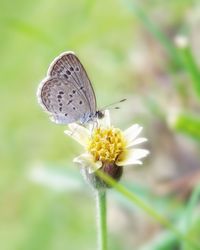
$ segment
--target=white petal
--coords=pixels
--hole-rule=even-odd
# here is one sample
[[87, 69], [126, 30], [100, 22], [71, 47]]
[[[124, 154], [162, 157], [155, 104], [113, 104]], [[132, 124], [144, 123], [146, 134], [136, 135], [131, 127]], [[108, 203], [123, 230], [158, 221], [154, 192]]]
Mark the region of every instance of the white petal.
[[125, 158], [118, 162], [115, 163], [120, 166], [121, 166], [137, 164], [141, 164], [143, 163], [139, 160], [142, 158], [146, 157], [149, 153], [149, 151], [144, 149], [129, 149], [128, 151], [127, 149], [127, 153], [126, 151], [124, 155]]
[[110, 117], [109, 110], [105, 110], [104, 113], [104, 117], [100, 119], [98, 119], [98, 126], [104, 127], [105, 128], [109, 128], [111, 125], [110, 121]]
[[89, 130], [84, 127], [74, 123], [73, 124], [69, 124], [69, 129], [71, 130], [65, 130], [64, 133], [71, 137], [81, 144], [81, 145], [86, 146], [87, 143], [90, 136], [90, 134]]
[[74, 158], [73, 162], [77, 163], [84, 167], [87, 167], [89, 169], [89, 173], [93, 173], [94, 172], [98, 169], [101, 168], [102, 164], [103, 163], [99, 161], [95, 162], [94, 161], [94, 160], [91, 154], [87, 153], [85, 153], [81, 155], [75, 158]]
[[136, 138], [143, 128], [137, 124], [135, 124], [133, 125], [127, 129], [123, 132], [124, 136], [127, 141], [128, 146], [135, 138]]
[[69, 129], [73, 132], [75, 130], [80, 130], [78, 129], [82, 130], [81, 129], [85, 131], [86, 133], [89, 132], [88, 129], [87, 129], [83, 126], [80, 125], [76, 123], [71, 123], [69, 124], [68, 125]]
[[110, 117], [109, 110], [105, 110], [104, 112], [103, 110], [104, 116], [104, 117], [100, 119], [95, 120], [93, 123], [89, 123], [88, 126], [88, 128], [90, 132], [91, 135], [96, 127], [109, 128], [111, 125], [110, 121]]
[[127, 145], [127, 148], [131, 148], [131, 147], [142, 143], [147, 141], [147, 138], [143, 138], [142, 137], [138, 138], [134, 140], [132, 142], [128, 142], [130, 143]]

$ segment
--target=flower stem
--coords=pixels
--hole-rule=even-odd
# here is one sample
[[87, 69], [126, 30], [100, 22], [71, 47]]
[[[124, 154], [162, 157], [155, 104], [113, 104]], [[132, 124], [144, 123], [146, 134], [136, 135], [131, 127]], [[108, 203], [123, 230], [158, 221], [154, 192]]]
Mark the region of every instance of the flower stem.
[[97, 214], [97, 225], [99, 246], [99, 250], [107, 250], [107, 231], [106, 214], [106, 191], [104, 190], [97, 190], [96, 193]]
[[[200, 244], [193, 240], [187, 235], [182, 234], [173, 224], [163, 216], [161, 215], [154, 209], [137, 196], [133, 193], [131, 192], [122, 185], [118, 183], [112, 178], [101, 171], [96, 171], [96, 174], [111, 186], [115, 188], [117, 191], [123, 195], [134, 204], [136, 205], [144, 211], [158, 222], [165, 227], [169, 229], [176, 235], [179, 240], [188, 243], [188, 245], [192, 247], [191, 249], [196, 250], [200, 250]], [[104, 250], [104, 248], [101, 248], [101, 250]]]

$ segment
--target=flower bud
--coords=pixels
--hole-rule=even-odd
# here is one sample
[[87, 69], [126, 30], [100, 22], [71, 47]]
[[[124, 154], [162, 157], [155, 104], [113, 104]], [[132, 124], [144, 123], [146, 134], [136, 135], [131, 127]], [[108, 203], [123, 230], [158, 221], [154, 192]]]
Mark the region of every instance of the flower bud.
[[[84, 167], [81, 171], [84, 176], [86, 181], [95, 189], [99, 189], [98, 190], [102, 189], [111, 188], [111, 186], [104, 181], [100, 176], [98, 176], [96, 172], [90, 173], [89, 174], [88, 168]], [[114, 163], [104, 163], [103, 166], [97, 171], [102, 171], [106, 174], [113, 178], [115, 181], [119, 181], [121, 177], [123, 172], [123, 168], [122, 166], [118, 166]]]

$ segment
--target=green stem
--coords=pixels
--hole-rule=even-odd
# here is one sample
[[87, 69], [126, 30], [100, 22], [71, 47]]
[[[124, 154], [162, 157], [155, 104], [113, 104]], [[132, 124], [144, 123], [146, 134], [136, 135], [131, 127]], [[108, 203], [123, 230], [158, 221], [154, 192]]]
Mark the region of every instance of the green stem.
[[107, 230], [106, 213], [107, 209], [106, 208], [106, 191], [104, 190], [97, 190], [96, 193], [97, 212], [97, 220], [98, 234], [99, 246], [99, 250], [107, 250]]
[[161, 29], [157, 23], [151, 20], [151, 19], [148, 15], [137, 2], [138, 1], [133, 1], [127, 0], [122, 2], [126, 4], [126, 5], [143, 24], [147, 29], [163, 46], [167, 52], [171, 57], [176, 64], [177, 65], [181, 65], [181, 61], [177, 50], [173, 43]]
[[190, 47], [186, 46], [185, 48], [180, 49], [180, 51], [184, 64], [185, 68], [190, 75], [192, 80], [193, 89], [194, 89], [196, 94], [200, 101], [200, 72], [194, 57], [193, 55]]
[[193, 212], [195, 208], [196, 205], [197, 207], [199, 196], [200, 198], [200, 185], [198, 185], [194, 190], [192, 194], [188, 204], [186, 208], [186, 216], [187, 214], [186, 219], [187, 219], [186, 224], [186, 229], [190, 228], [192, 224], [193, 214]]
[[115, 188], [117, 191], [123, 195], [133, 203], [137, 205], [139, 207], [158, 222], [165, 227], [169, 229], [173, 232], [180, 241], [184, 241], [189, 245], [191, 246], [193, 250], [197, 250], [200, 249], [200, 248], [199, 244], [190, 239], [187, 235], [182, 234], [177, 228], [173, 226], [173, 224], [163, 216], [156, 212], [152, 207], [147, 204], [136, 195], [135, 194], [131, 192], [122, 185], [118, 183], [112, 178], [106, 174], [101, 171], [96, 171], [96, 174], [107, 183], [111, 186]]

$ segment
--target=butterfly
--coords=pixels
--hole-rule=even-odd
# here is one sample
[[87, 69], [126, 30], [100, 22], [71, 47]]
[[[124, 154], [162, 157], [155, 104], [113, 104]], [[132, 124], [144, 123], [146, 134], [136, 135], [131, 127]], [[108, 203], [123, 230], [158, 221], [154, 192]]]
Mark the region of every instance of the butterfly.
[[46, 112], [50, 115], [50, 119], [54, 122], [58, 124], [67, 124], [75, 122], [80, 122], [81, 124], [85, 124], [98, 118], [102, 118], [104, 116], [103, 112], [97, 109], [96, 99], [95, 95], [94, 90], [85, 69], [78, 58], [74, 53], [69, 51], [61, 54], [53, 60], [47, 72], [47, 76], [45, 78], [40, 84], [37, 91], [38, 102]]

